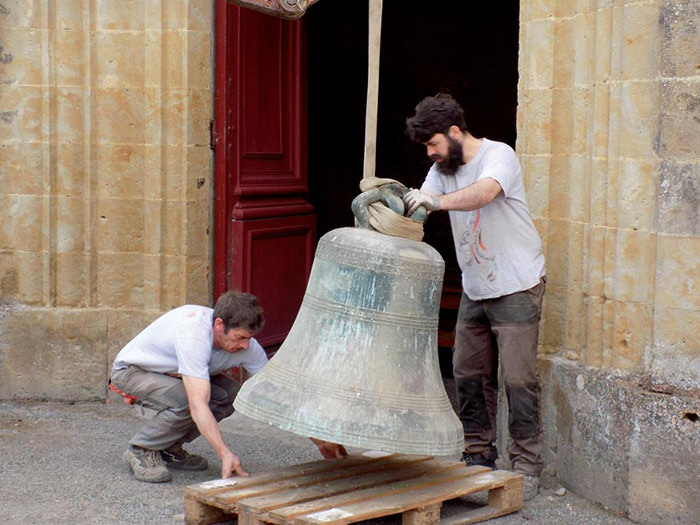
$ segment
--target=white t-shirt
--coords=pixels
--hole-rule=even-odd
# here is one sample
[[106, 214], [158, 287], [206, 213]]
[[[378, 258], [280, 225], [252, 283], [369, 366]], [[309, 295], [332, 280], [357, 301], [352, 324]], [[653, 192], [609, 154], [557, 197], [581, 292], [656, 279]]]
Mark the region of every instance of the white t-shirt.
[[261, 345], [252, 337], [247, 349], [232, 353], [213, 347], [213, 332], [212, 319], [213, 309], [196, 305], [184, 305], [166, 313], [154, 321], [123, 348], [115, 358], [114, 369], [121, 369], [134, 365], [152, 372], [185, 375], [198, 378], [207, 379], [232, 367], [243, 366], [251, 375], [257, 372], [267, 363], [267, 357]]
[[449, 211], [452, 230], [458, 262], [462, 272], [462, 286], [468, 297], [473, 300], [491, 299], [529, 289], [536, 285], [545, 274], [545, 262], [540, 238], [532, 221], [526, 199], [520, 165], [512, 148], [504, 143], [484, 139], [476, 156], [468, 163], [460, 167], [454, 176], [442, 174], [436, 164], [431, 167], [421, 189], [440, 195], [454, 192], [488, 176], [499, 183], [503, 191], [495, 200], [480, 209], [472, 211]]

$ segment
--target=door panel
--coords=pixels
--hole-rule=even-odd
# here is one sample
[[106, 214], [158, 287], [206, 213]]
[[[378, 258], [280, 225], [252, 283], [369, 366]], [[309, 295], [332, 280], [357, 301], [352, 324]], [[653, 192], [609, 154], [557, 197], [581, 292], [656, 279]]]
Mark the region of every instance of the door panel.
[[301, 21], [288, 21], [232, 5], [224, 0], [217, 0], [215, 48], [215, 118], [214, 133], [216, 192], [215, 217], [215, 293], [216, 297], [229, 288], [256, 294], [265, 310], [266, 324], [258, 339], [269, 346], [281, 343], [291, 327], [301, 302], [312, 262], [316, 230], [316, 217], [307, 199], [305, 70], [304, 65], [304, 30]]

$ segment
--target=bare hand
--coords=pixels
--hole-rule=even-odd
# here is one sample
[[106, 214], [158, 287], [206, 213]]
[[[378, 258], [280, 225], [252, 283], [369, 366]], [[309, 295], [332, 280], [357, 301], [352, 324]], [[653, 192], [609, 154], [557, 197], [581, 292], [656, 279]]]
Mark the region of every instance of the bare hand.
[[241, 465], [239, 457], [235, 454], [231, 452], [231, 453], [225, 455], [222, 459], [222, 473], [221, 477], [226, 478], [233, 477], [234, 474], [245, 477], [249, 475], [243, 470]]
[[404, 195], [403, 200], [408, 208], [408, 214], [409, 216], [415, 212], [418, 207], [423, 206], [429, 211], [437, 211], [441, 209], [440, 200], [438, 196], [432, 195], [417, 189], [412, 189]]
[[310, 438], [318, 448], [323, 457], [327, 459], [334, 458], [342, 459], [348, 455], [348, 454], [343, 445], [338, 444], [325, 441], [313, 438]]

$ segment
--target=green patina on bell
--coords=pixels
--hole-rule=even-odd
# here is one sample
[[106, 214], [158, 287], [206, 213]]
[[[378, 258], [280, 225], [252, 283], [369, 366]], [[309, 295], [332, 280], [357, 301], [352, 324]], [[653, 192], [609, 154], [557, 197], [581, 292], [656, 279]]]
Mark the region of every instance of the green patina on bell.
[[442, 455], [459, 454], [463, 447], [463, 430], [446, 394], [440, 372], [437, 351], [437, 331], [444, 262], [436, 250], [424, 243], [358, 228], [342, 228], [326, 233], [319, 242], [304, 299], [294, 324], [283, 345], [263, 370], [244, 383], [233, 406], [245, 415], [297, 434], [357, 447], [398, 453]]

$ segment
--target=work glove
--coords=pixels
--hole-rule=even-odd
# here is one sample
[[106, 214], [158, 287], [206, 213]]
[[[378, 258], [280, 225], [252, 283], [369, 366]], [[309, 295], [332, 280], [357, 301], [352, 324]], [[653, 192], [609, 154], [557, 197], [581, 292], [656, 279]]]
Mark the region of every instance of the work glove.
[[412, 189], [404, 195], [403, 200], [408, 208], [408, 215], [410, 216], [418, 207], [423, 206], [429, 211], [437, 211], [441, 209], [440, 200], [438, 196], [431, 195], [425, 192], [423, 192], [417, 189]]

